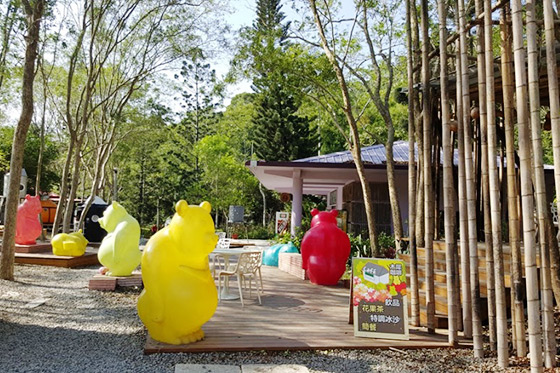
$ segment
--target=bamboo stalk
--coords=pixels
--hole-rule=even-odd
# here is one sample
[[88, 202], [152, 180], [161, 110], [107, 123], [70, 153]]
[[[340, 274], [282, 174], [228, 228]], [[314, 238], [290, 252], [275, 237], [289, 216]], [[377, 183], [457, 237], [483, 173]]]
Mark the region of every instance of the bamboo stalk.
[[448, 307], [448, 341], [451, 346], [457, 346], [458, 342], [457, 334], [456, 309], [457, 305], [455, 302], [454, 286], [456, 274], [454, 263], [454, 253], [456, 245], [455, 230], [454, 182], [453, 179], [453, 149], [451, 141], [449, 94], [448, 88], [447, 57], [447, 48], [444, 42], [447, 37], [446, 23], [447, 17], [447, 11], [444, 1], [438, 1], [438, 11], [440, 23], [439, 27], [440, 49], [440, 77], [441, 99], [442, 134], [443, 154], [443, 178], [444, 200], [444, 223], [446, 247], [446, 272]]
[[[482, 199], [484, 219], [486, 266], [487, 279], [486, 279], [488, 307], [488, 324], [490, 347], [491, 352], [496, 350], [496, 318], [495, 297], [494, 274], [493, 248], [492, 227], [490, 205], [489, 172], [488, 169], [488, 123], [487, 102], [486, 61], [486, 49], [485, 45], [488, 39], [485, 36], [487, 31], [485, 30], [477, 38], [481, 41], [478, 45], [477, 54], [478, 77], [479, 85], [478, 89], [481, 124], [480, 132], [481, 136], [481, 177]], [[482, 0], [477, 0], [476, 5], [476, 12], [479, 14], [484, 11]], [[486, 26], [485, 25], [478, 26], [482, 28]], [[490, 67], [493, 69], [493, 62]], [[493, 110], [492, 115], [496, 116]]]
[[413, 108], [415, 104], [417, 94], [414, 88], [414, 77], [413, 68], [414, 60], [412, 34], [411, 6], [415, 6], [415, 0], [407, 0], [406, 4], [407, 18], [407, 47], [408, 51], [407, 62], [408, 86], [408, 104], [409, 108], [408, 113], [409, 158], [408, 171], [408, 185], [409, 211], [408, 228], [409, 246], [411, 254], [410, 275], [411, 297], [411, 324], [414, 326], [420, 326], [420, 307], [418, 293], [418, 265], [416, 251], [415, 227], [416, 207], [416, 172], [415, 149], [415, 112]]
[[[459, 193], [459, 225], [461, 269], [461, 289], [463, 318], [462, 316], [463, 333], [466, 338], [472, 338], [472, 319], [471, 296], [471, 285], [469, 277], [470, 269], [468, 245], [469, 228], [467, 218], [467, 203], [466, 192], [465, 169], [465, 147], [463, 125], [463, 112], [462, 85], [461, 65], [462, 65], [460, 56], [457, 56], [457, 71], [456, 75], [457, 79], [457, 145], [459, 156], [459, 169], [458, 173]], [[457, 48], [457, 54], [460, 54], [460, 48]]]
[[544, 15], [545, 27], [547, 72], [548, 76], [548, 85], [550, 105], [550, 112], [552, 131], [555, 188], [557, 192], [557, 208], [560, 212], [560, 198], [558, 198], [558, 191], [560, 191], [560, 105], [559, 101], [560, 93], [558, 85], [558, 80], [556, 56], [555, 45], [555, 32], [552, 5], [552, 0], [544, 0]]
[[526, 285], [528, 320], [529, 348], [531, 371], [536, 372], [542, 371], [542, 350], [540, 320], [540, 310], [538, 284], [538, 273], [536, 263], [536, 253], [534, 232], [534, 204], [532, 190], [530, 137], [527, 104], [527, 81], [525, 63], [526, 58], [524, 44], [522, 19], [523, 11], [520, 0], [513, 0], [511, 4], [512, 10], [512, 23], [514, 54], [514, 61], [516, 88], [516, 101], [520, 165], [522, 214], [523, 222], [523, 237]]
[[[553, 297], [551, 283], [550, 264], [546, 233], [547, 229], [546, 220], [547, 209], [546, 190], [544, 174], [542, 140], [541, 135], [540, 106], [539, 75], [536, 16], [534, 0], [528, 0], [526, 4], [527, 30], [528, 72], [530, 114], [530, 121], [533, 153], [532, 155], [534, 175], [534, 188], [536, 199], [539, 230], [540, 255], [541, 259], [541, 283], [542, 313], [542, 325], [543, 331], [545, 367], [550, 368], [555, 365], [556, 345], [555, 336], [553, 306]], [[535, 267], [536, 265], [536, 251], [535, 253]]]
[[424, 147], [424, 200], [425, 222], [425, 233], [424, 244], [426, 259], [425, 265], [426, 277], [426, 296], [427, 328], [429, 333], [435, 333], [435, 298], [434, 275], [433, 248], [433, 225], [434, 216], [432, 208], [433, 203], [431, 169], [432, 143], [431, 109], [429, 88], [430, 72], [428, 56], [430, 43], [429, 34], [428, 5], [427, 0], [421, 0], [421, 7], [422, 50], [422, 84], [423, 88], [422, 107]]
[[423, 167], [424, 163], [423, 155], [424, 153], [422, 148], [423, 146], [423, 132], [418, 130], [418, 125], [417, 127], [417, 136], [416, 136], [418, 151], [417, 183], [416, 223], [416, 243], [417, 247], [424, 247], [424, 234], [425, 230], [424, 217], [425, 216], [424, 211], [424, 171]]
[[[424, 247], [424, 204], [423, 206], [424, 196], [423, 167], [424, 162], [423, 151], [423, 120], [419, 96], [416, 93], [413, 107], [415, 118], [415, 132], [417, 144], [418, 159], [417, 162], [417, 180], [416, 215], [415, 217], [416, 223], [415, 231], [416, 235], [416, 247], [413, 247], [414, 251], [418, 247]], [[414, 51], [415, 61], [416, 65], [420, 65], [421, 61], [420, 54], [420, 32], [418, 22], [420, 18], [416, 4], [416, 0], [412, 0], [410, 9], [411, 15], [411, 27], [412, 47]], [[414, 70], [414, 82], [421, 82], [420, 69]], [[417, 262], [417, 253], [411, 251], [411, 255]], [[416, 292], [416, 296], [418, 299], [418, 289], [411, 289]]]
[[464, 235], [461, 231], [461, 262], [466, 261], [468, 270], [464, 271], [465, 282], [469, 282], [468, 293], [463, 288], [463, 294], [469, 298], [467, 302], [471, 310], [471, 314], [467, 321], [470, 325], [470, 331], [465, 323], [463, 326], [465, 331], [465, 337], [470, 332], [468, 335], [474, 338], [480, 338], [480, 330], [477, 325], [480, 321], [480, 315], [477, 310], [477, 299], [472, 299], [472, 293], [478, 291], [472, 287], [477, 285], [471, 279], [471, 273], [478, 269], [478, 263], [475, 264], [473, 269], [472, 259], [469, 262], [472, 245], [476, 248], [476, 201], [474, 197], [474, 180], [472, 158], [472, 135], [470, 109], [469, 74], [468, 63], [467, 46], [465, 6], [464, 0], [458, 0], [459, 20], [459, 44], [461, 67], [461, 102], [463, 109], [463, 116], [459, 120], [463, 125], [461, 129], [463, 133], [463, 138], [458, 140], [463, 141], [464, 173], [464, 192], [467, 200], [461, 204], [466, 210], [467, 229]]
[[509, 241], [512, 258], [511, 268], [512, 296], [512, 323], [514, 347], [519, 357], [526, 356], [525, 322], [524, 317], [524, 294], [522, 282], [521, 257], [519, 238], [519, 215], [518, 211], [519, 207], [515, 157], [515, 149], [513, 121], [514, 99], [513, 92], [514, 90], [511, 41], [511, 17], [509, 5], [502, 10], [501, 19], [501, 33], [502, 37], [501, 50], [502, 77], [504, 108], [504, 122], [506, 146], [507, 178], [507, 197], [508, 207]]
[[[465, 120], [465, 170], [467, 181], [467, 209], [469, 229], [469, 249], [470, 271], [471, 297], [473, 338], [473, 349], [475, 358], [484, 358], [482, 332], [478, 257], [477, 236], [476, 180], [476, 160], [473, 160], [473, 137], [473, 125], [476, 119], [472, 117], [470, 112], [463, 113]], [[460, 35], [462, 66], [463, 82], [467, 82], [467, 84], [462, 84], [463, 99], [465, 108], [470, 107], [470, 95], [468, 61], [468, 48], [466, 44], [466, 31]], [[484, 62], [482, 54], [478, 54], [478, 71], [480, 72], [478, 84], [480, 88], [485, 89], [484, 72]], [[477, 32], [479, 42], [477, 48], [478, 52], [482, 50], [483, 36], [483, 29], [479, 25]], [[464, 1], [459, 1], [460, 20], [465, 24], [466, 20], [464, 5]], [[482, 110], [479, 106], [479, 117], [486, 127], [486, 109]], [[475, 3], [479, 6], [479, 0]]]

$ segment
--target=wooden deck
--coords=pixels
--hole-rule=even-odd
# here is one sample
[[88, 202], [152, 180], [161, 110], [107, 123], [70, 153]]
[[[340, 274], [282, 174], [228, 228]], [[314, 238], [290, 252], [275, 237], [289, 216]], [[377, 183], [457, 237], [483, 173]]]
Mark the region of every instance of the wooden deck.
[[99, 263], [97, 256], [97, 249], [87, 247], [84, 255], [79, 257], [65, 256], [57, 256], [52, 253], [52, 251], [40, 253], [15, 253], [15, 263], [41, 265], [62, 267], [69, 268], [81, 267], [94, 265], [98, 265]]
[[52, 251], [52, 247], [50, 242], [37, 242], [36, 244], [28, 245], [23, 245], [15, 244], [15, 253], [43, 253], [47, 252]]
[[[446, 333], [431, 335], [417, 329], [411, 328], [409, 341], [364, 338], [354, 337], [352, 325], [348, 324], [349, 310], [349, 289], [314, 285], [272, 267], [263, 267], [264, 295], [260, 306], [254, 292], [243, 309], [239, 300], [222, 301], [212, 319], [204, 325], [205, 339], [196, 343], [184, 345], [169, 345], [155, 341], [148, 336], [144, 351], [145, 354], [165, 352], [196, 352], [270, 350], [300, 350], [396, 348], [403, 349], [430, 348], [442, 348], [449, 347]], [[237, 289], [235, 280], [232, 284], [232, 290]], [[460, 347], [467, 347], [471, 344], [466, 342]]]

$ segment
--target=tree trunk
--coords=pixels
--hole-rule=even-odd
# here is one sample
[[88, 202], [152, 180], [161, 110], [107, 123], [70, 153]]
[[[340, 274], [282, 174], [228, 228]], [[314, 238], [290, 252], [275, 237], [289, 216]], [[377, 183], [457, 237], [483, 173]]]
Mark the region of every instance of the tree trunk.
[[425, 231], [424, 246], [426, 258], [425, 261], [426, 283], [426, 301], [427, 323], [428, 333], [435, 333], [435, 297], [434, 274], [433, 241], [433, 221], [434, 219], [432, 205], [433, 205], [432, 184], [431, 171], [432, 141], [431, 108], [429, 85], [430, 81], [429, 50], [430, 41], [429, 37], [428, 0], [421, 0], [421, 7], [422, 50], [422, 106], [424, 153], [424, 162], [423, 166], [424, 172], [424, 197]]
[[[417, 247], [424, 247], [425, 226], [424, 225], [424, 193], [423, 170], [424, 155], [423, 148], [423, 123], [422, 110], [419, 96], [416, 91], [414, 97], [413, 106], [415, 125], [415, 138], [417, 142], [417, 186], [415, 226], [416, 240], [416, 245], [413, 249]], [[414, 54], [414, 67], [420, 67], [421, 59], [419, 56], [421, 48], [420, 45], [420, 35], [418, 21], [420, 18], [418, 14], [418, 9], [416, 5], [416, 0], [413, 0], [411, 8], [411, 26], [412, 46]], [[420, 73], [421, 68], [416, 68], [413, 81], [418, 84], [421, 80]], [[415, 258], [412, 260], [417, 260], [417, 256], [416, 251], [410, 253]]]
[[262, 188], [262, 183], [259, 182], [259, 190], [261, 194], [263, 201], [263, 209], [262, 213], [263, 213], [262, 221], [263, 227], [266, 227], [266, 196]]
[[27, 28], [25, 56], [22, 83], [22, 111], [14, 134], [10, 166], [10, 179], [5, 214], [5, 223], [2, 244], [2, 253], [0, 261], [0, 278], [6, 280], [13, 280], [16, 225], [16, 219], [19, 197], [19, 190], [24, 151], [24, 146], [28, 131], [33, 115], [33, 86], [35, 75], [35, 67], [39, 38], [40, 24], [44, 11], [45, 1], [39, 0], [31, 5], [28, 0], [23, 0], [22, 4], [27, 18]]
[[450, 112], [448, 84], [447, 61], [447, 31], [446, 27], [447, 13], [447, 7], [441, 0], [438, 4], [438, 12], [440, 23], [439, 27], [440, 75], [442, 129], [443, 161], [444, 217], [444, 223], [446, 247], [446, 275], [448, 307], [448, 341], [451, 346], [458, 346], [457, 322], [455, 317], [458, 304], [455, 304], [456, 297], [454, 293], [455, 289], [454, 285], [456, 278], [454, 261], [455, 257], [454, 252], [456, 246], [455, 229], [454, 181], [453, 178], [453, 149], [451, 140], [450, 119]]
[[[90, 191], [90, 196], [84, 206], [79, 219], [78, 225], [74, 228], [75, 230], [82, 229], [89, 209], [93, 203], [95, 197], [98, 193], [99, 187], [98, 189], [99, 182], [100, 184], [101, 175], [104, 171], [104, 167], [100, 166], [103, 162], [104, 155], [103, 148], [97, 150], [97, 154], [94, 175], [92, 179], [92, 183]], [[141, 199], [141, 205], [143, 202]], [[142, 215], [140, 214], [140, 220]]]
[[43, 68], [41, 65], [41, 69], [43, 78], [43, 97], [41, 118], [40, 131], [40, 146], [37, 164], [37, 171], [35, 183], [35, 195], [40, 195], [40, 188], [42, 173], [43, 159], [44, 155], [45, 139], [45, 124], [46, 118], [45, 118], [47, 95], [47, 91], [46, 87], [45, 76], [43, 72]]
[[513, 116], [514, 110], [514, 90], [512, 52], [511, 46], [512, 40], [510, 25], [512, 21], [508, 4], [502, 9], [501, 20], [501, 56], [504, 105], [504, 119], [507, 173], [507, 185], [509, 224], [509, 241], [512, 258], [511, 269], [511, 277], [513, 310], [512, 314], [514, 337], [513, 344], [519, 357], [526, 357], [526, 349], [524, 309], [524, 291], [522, 281], [520, 242], [519, 233], [518, 192], [516, 172]]
[[75, 138], [72, 134], [69, 138], [69, 146], [64, 165], [61, 178], [61, 182], [59, 198], [59, 203], [58, 201], [55, 217], [53, 224], [53, 228], [52, 232], [54, 236], [59, 231], [59, 227], [63, 219], [65, 209], [67, 204], [68, 186], [68, 179], [70, 175], [70, 167], [73, 157], [73, 153], [75, 146]]
[[[393, 83], [394, 75], [392, 61], [392, 31], [389, 33], [388, 47], [386, 52], [381, 54], [377, 53], [369, 32], [368, 17], [368, 6], [366, 1], [361, 1], [358, 5], [362, 7], [363, 15], [363, 28], [364, 35], [369, 51], [369, 56], [372, 63], [374, 74], [376, 78], [370, 80], [371, 84], [361, 74], [355, 74], [363, 84], [365, 88], [387, 127], [386, 156], [387, 177], [389, 198], [392, 215], [393, 231], [397, 250], [401, 248], [401, 242], [403, 234], [402, 221], [395, 182], [393, 147], [395, 131], [390, 109], [390, 105], [389, 101]], [[384, 96], [381, 92], [382, 84], [382, 77], [385, 73], [387, 76]], [[382, 70], [378, 61], [380, 57], [385, 63], [385, 71]], [[388, 28], [392, 29], [392, 22]], [[352, 73], [356, 70], [351, 69]]]
[[[523, 33], [523, 10], [520, 0], [513, 0], [511, 4], [512, 12], [512, 24], [514, 51], [514, 60], [516, 91], [516, 102], [520, 166], [521, 193], [523, 228], [523, 237], [528, 319], [529, 349], [531, 369], [537, 371], [542, 371], [542, 351], [540, 317], [538, 274], [536, 263], [536, 255], [534, 221], [534, 204], [532, 190], [530, 133], [528, 120], [526, 62]], [[507, 359], [499, 359], [500, 366], [507, 366]]]
[[[548, 208], [546, 198], [541, 131], [540, 110], [539, 74], [537, 37], [536, 12], [534, 0], [528, 0], [526, 4], [526, 14], [527, 24], [526, 28], [528, 61], [528, 73], [530, 116], [530, 127], [532, 142], [532, 154], [534, 177], [534, 190], [536, 198], [541, 264], [541, 293], [543, 313], [542, 323], [544, 342], [544, 353], [545, 367], [550, 368], [555, 366], [556, 347], [554, 321], [553, 298], [551, 286], [550, 263], [546, 235], [546, 212]], [[536, 246], [535, 248], [535, 267], [536, 271]]]
[[[552, 133], [554, 168], [555, 188], [557, 192], [560, 191], [560, 98], [560, 91], [558, 85], [558, 80], [555, 45], [555, 35], [554, 22], [552, 10], [552, 0], [544, 0], [544, 15], [546, 43], [546, 60], [548, 79], [548, 88], [550, 104], [550, 110]], [[560, 255], [558, 255], [558, 246], [551, 247], [551, 264], [553, 269], [556, 268], [553, 272], [555, 280], [558, 280], [558, 275], [560, 268]], [[557, 208], [560, 212], [560, 198], [556, 197]], [[560, 293], [555, 297], [558, 304], [560, 301]]]
[[70, 186], [70, 192], [69, 192], [66, 206], [62, 223], [62, 232], [67, 233], [70, 231], [70, 226], [72, 222], [73, 215], [74, 209], [74, 201], [77, 194], [77, 190], [79, 186], [79, 174], [81, 163], [81, 150], [83, 142], [83, 134], [76, 142], [75, 146], [75, 150], [72, 168], [73, 168], [71, 175], [72, 175]]
[[356, 121], [352, 110], [352, 106], [348, 89], [344, 75], [333, 52], [329, 47], [324, 31], [322, 22], [318, 16], [315, 0], [310, 0], [311, 9], [314, 15], [314, 20], [320, 34], [322, 46], [329, 61], [337, 77], [341, 91], [343, 102], [343, 110], [350, 128], [351, 136], [353, 143], [351, 149], [359, 179], [362, 187], [364, 201], [364, 205], [368, 224], [369, 237], [372, 250], [375, 254], [379, 254], [379, 249], [375, 227], [375, 217], [373, 205], [371, 199], [371, 192], [370, 187], [365, 175], [365, 169], [361, 157], [361, 148], [359, 134]]
[[411, 324], [414, 326], [420, 326], [420, 310], [418, 280], [418, 265], [416, 247], [416, 232], [415, 227], [416, 223], [415, 219], [416, 215], [416, 166], [415, 143], [415, 111], [413, 108], [417, 99], [417, 93], [414, 87], [415, 79], [415, 75], [413, 71], [415, 64], [412, 36], [413, 32], [412, 25], [412, 16], [411, 7], [415, 6], [415, 0], [407, 0], [406, 4], [407, 10], [407, 20], [406, 24], [407, 36], [407, 47], [408, 51], [407, 58], [408, 88], [408, 127], [409, 147], [408, 188], [409, 208], [408, 231], [410, 256], [411, 260], [409, 271], [410, 273], [410, 285], [411, 289], [410, 293], [411, 303]]
[[392, 215], [393, 225], [393, 231], [397, 248], [399, 251], [401, 248], [401, 244], [403, 236], [403, 232], [401, 214], [397, 192], [395, 181], [393, 148], [394, 138], [394, 134], [395, 130], [390, 115], [385, 121], [388, 125], [388, 136], [386, 144], [387, 172], [388, 189]]

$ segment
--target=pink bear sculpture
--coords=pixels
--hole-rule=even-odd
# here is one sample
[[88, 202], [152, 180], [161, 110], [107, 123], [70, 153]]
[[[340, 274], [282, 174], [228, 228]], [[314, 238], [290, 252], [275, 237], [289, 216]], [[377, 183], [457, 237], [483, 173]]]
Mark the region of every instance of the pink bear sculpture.
[[18, 207], [16, 225], [16, 230], [15, 243], [21, 245], [31, 245], [36, 244], [36, 239], [41, 235], [42, 229], [38, 216], [42, 211], [42, 209], [39, 196], [32, 197], [28, 194], [25, 198], [25, 201], [20, 205]]
[[310, 212], [313, 217], [311, 223], [311, 227], [304, 236], [301, 244], [302, 266], [307, 272], [311, 282], [320, 285], [335, 285], [346, 270], [346, 263], [350, 253], [350, 241], [347, 234], [337, 227], [337, 223], [336, 218], [338, 214], [338, 210], [319, 212], [316, 208]]

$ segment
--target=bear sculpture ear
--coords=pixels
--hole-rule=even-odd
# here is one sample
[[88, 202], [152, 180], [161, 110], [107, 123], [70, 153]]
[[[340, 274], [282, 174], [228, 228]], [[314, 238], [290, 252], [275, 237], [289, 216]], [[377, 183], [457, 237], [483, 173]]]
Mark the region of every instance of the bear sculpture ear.
[[79, 229], [77, 233], [82, 234], [82, 229]]
[[189, 207], [187, 202], [185, 200], [181, 200], [177, 202], [175, 207], [176, 211], [179, 215], [184, 216], [185, 213]]
[[315, 208], [311, 210], [311, 214], [312, 216], [316, 216], [319, 212], [319, 210]]
[[209, 202], [205, 201], [203, 202], [199, 205], [199, 206], [205, 210], [209, 213], [211, 212], [211, 204]]
[[334, 209], [330, 211], [331, 215], [336, 218], [338, 215], [338, 210]]
[[26, 194], [25, 198], [26, 200], [30, 200], [31, 198], [32, 197], [28, 194]]

